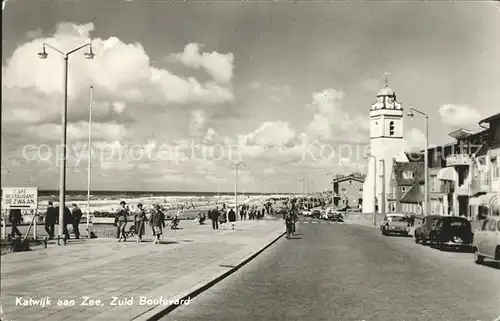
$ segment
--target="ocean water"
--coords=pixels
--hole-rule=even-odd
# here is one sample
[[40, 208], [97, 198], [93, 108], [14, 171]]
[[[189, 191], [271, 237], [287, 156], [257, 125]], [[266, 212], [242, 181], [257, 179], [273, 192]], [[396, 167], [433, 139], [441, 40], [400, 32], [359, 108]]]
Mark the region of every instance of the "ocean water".
[[[135, 209], [138, 203], [142, 203], [145, 207], [149, 207], [155, 204], [159, 204], [166, 209], [177, 209], [194, 206], [197, 208], [207, 208], [215, 205], [219, 203], [226, 203], [227, 206], [234, 206], [235, 199], [234, 194], [229, 192], [217, 194], [216, 192], [185, 192], [169, 191], [165, 192], [123, 191], [91, 191], [90, 204], [90, 212], [101, 211], [115, 211], [120, 207], [119, 202], [124, 201], [129, 205], [131, 209]], [[66, 196], [66, 204], [68, 207], [75, 202], [85, 213], [87, 209], [87, 191], [67, 191]], [[48, 201], [52, 201], [55, 205], [59, 203], [59, 192], [54, 190], [40, 190], [38, 196], [39, 212], [45, 211], [48, 205]], [[254, 193], [245, 194], [238, 194], [238, 203], [245, 203], [249, 202], [253, 203], [258, 202], [262, 199], [262, 194]], [[270, 195], [263, 194], [265, 197]]]

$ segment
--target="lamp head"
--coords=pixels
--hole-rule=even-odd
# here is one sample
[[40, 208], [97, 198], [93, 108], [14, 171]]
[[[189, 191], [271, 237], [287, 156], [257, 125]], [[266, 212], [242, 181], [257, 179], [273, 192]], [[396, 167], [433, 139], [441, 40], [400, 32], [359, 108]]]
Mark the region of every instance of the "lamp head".
[[414, 114], [411, 108], [410, 108], [407, 115], [411, 120], [414, 116]]
[[46, 51], [45, 45], [43, 45], [42, 50], [43, 51], [38, 53], [38, 57], [41, 59], [46, 59], [48, 55]]
[[94, 59], [95, 55], [92, 50], [92, 44], [90, 44], [89, 47], [89, 52], [86, 52], [84, 55], [86, 59]]

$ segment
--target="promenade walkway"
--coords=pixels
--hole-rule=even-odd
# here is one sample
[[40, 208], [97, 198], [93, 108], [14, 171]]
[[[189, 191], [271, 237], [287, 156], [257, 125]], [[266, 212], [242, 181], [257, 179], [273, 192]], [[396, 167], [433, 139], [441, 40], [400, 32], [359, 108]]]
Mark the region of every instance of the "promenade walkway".
[[[166, 230], [161, 244], [154, 244], [151, 236], [142, 243], [137, 243], [132, 240], [125, 243], [118, 243], [116, 239], [69, 240], [67, 247], [53, 245], [46, 249], [39, 249], [29, 252], [13, 253], [1, 256], [1, 303], [5, 320], [145, 320], [163, 310], [167, 307], [158, 305], [158, 301], [163, 299], [162, 304], [169, 305], [166, 301], [184, 297], [214, 280], [223, 276], [270, 244], [283, 233], [283, 223], [279, 220], [264, 220], [260, 221], [237, 221], [235, 230], [225, 229], [213, 230], [210, 224], [196, 225], [192, 222], [183, 222], [180, 230]], [[42, 297], [50, 300], [50, 305], [42, 306], [44, 301], [28, 306], [24, 306], [30, 299], [39, 301]], [[83, 305], [92, 302], [84, 297], [102, 301], [93, 305]], [[140, 304], [141, 297], [157, 301]], [[113, 297], [119, 298], [116, 302], [124, 305], [113, 305]]]

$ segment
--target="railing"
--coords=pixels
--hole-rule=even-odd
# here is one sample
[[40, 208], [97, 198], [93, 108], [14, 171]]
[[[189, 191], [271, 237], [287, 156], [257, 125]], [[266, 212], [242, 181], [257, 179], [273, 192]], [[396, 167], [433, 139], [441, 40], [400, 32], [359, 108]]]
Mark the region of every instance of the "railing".
[[471, 157], [467, 154], [454, 154], [446, 157], [446, 166], [451, 166], [466, 165], [470, 165], [471, 163]]

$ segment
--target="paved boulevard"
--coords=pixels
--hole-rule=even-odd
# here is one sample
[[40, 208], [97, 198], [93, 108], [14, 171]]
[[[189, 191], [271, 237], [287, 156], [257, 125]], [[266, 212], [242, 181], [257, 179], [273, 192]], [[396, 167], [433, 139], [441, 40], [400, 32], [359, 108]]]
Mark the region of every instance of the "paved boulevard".
[[240, 270], [192, 300], [190, 305], [181, 306], [161, 320], [200, 320], [340, 320], [344, 321], [355, 320], [439, 320], [468, 321], [475, 320], [492, 321], [500, 312], [500, 270], [490, 266], [476, 266], [472, 260], [472, 254], [445, 252], [415, 244], [411, 238], [393, 237], [383, 237], [375, 228], [335, 223], [311, 224], [312, 219], [305, 219], [299, 224], [298, 235], [292, 240], [282, 239]]

